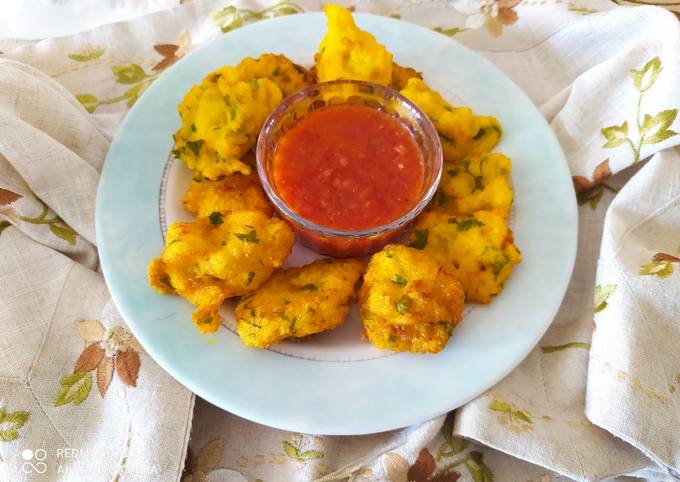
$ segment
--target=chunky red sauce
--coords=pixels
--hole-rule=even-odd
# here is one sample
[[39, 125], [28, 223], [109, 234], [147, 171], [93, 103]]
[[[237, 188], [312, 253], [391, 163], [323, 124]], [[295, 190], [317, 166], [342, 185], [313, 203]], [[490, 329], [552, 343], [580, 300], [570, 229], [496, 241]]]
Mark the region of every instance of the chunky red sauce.
[[411, 208], [418, 199], [424, 172], [422, 153], [411, 133], [401, 122], [385, 113], [366, 106], [341, 104], [315, 110], [300, 120], [279, 140], [273, 163], [273, 180], [282, 199], [301, 216], [319, 225], [342, 230], [366, 229], [386, 224], [397, 219]]

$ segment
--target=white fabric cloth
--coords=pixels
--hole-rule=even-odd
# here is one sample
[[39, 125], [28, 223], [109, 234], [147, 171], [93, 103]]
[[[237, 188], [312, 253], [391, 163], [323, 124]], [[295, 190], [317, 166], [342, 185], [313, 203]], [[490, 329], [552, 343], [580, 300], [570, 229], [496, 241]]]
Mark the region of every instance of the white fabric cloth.
[[38, 39], [75, 34], [105, 24], [129, 20], [142, 15], [178, 6], [181, 0], [148, 0], [141, 2], [137, 0], [62, 0], [58, 1], [50, 0], [5, 0], [1, 6], [2, 12], [0, 16], [0, 36], [21, 39]]
[[[130, 336], [111, 303], [97, 268], [93, 218], [94, 198], [99, 172], [111, 138], [125, 112], [168, 64], [202, 44], [246, 22], [320, 7], [319, 1], [284, 2], [197, 0], [173, 9], [66, 37], [29, 43], [0, 40], [0, 212], [0, 480], [116, 480], [177, 480], [181, 476], [187, 442], [190, 448], [183, 480], [453, 481], [602, 480], [680, 480], [680, 234], [680, 124], [680, 24], [670, 11], [650, 6], [622, 7], [605, 0], [561, 1], [412, 1], [374, 0], [355, 4], [357, 10], [394, 16], [442, 31], [488, 58], [518, 83], [541, 109], [561, 142], [579, 192], [579, 250], [574, 274], [564, 302], [550, 329], [525, 361], [502, 382], [451, 415], [398, 431], [361, 437], [330, 437], [287, 433], [245, 421], [199, 400], [194, 408], [192, 395], [162, 372]], [[57, 448], [78, 448], [77, 457], [66, 457]], [[25, 462], [47, 464], [43, 476]]]

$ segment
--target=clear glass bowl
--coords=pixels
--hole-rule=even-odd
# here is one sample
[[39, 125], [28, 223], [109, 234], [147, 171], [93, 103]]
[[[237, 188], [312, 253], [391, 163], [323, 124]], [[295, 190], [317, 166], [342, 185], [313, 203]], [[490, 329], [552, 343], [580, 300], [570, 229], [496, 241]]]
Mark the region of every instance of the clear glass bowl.
[[[268, 118], [259, 136], [256, 151], [258, 173], [265, 191], [278, 213], [294, 230], [303, 244], [320, 253], [337, 257], [364, 256], [378, 251], [401, 236], [415, 218], [427, 205], [436, 191], [442, 172], [442, 152], [439, 138], [432, 123], [417, 106], [394, 90], [380, 85], [361, 81], [338, 80], [311, 85], [286, 98]], [[368, 106], [384, 112], [400, 120], [413, 136], [422, 153], [424, 174], [418, 199], [406, 213], [389, 223], [368, 229], [356, 230], [340, 230], [314, 223], [306, 219], [289, 207], [279, 194], [273, 179], [273, 163], [279, 139], [300, 119], [313, 110], [331, 105], [348, 103]]]

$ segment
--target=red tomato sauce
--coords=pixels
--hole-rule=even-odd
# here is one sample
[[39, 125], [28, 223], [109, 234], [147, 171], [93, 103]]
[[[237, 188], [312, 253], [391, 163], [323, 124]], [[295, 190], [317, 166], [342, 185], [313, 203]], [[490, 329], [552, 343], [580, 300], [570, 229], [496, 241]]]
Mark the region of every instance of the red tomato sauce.
[[361, 230], [388, 224], [407, 212], [418, 200], [424, 175], [423, 156], [412, 134], [400, 121], [383, 112], [362, 105], [340, 104], [314, 110], [295, 124], [279, 141], [273, 162], [273, 180], [281, 197], [297, 214], [318, 225], [341, 230]]

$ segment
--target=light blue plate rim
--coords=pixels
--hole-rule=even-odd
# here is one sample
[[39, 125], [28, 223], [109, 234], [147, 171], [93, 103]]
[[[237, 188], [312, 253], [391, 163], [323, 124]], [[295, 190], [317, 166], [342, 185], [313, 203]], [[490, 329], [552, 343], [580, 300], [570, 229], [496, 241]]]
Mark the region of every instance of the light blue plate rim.
[[498, 150], [512, 157], [515, 194], [515, 239], [525, 258], [492, 304], [474, 309], [456, 330], [447, 349], [435, 356], [402, 354], [359, 362], [333, 362], [311, 361], [244, 347], [233, 333], [221, 328], [211, 345], [190, 323], [191, 306], [177, 297], [159, 295], [146, 284], [146, 265], [163, 249], [158, 206], [161, 178], [172, 143], [171, 133], [180, 125], [175, 108], [189, 87], [218, 66], [237, 63], [243, 56], [275, 51], [293, 56], [313, 53], [326, 27], [321, 13], [308, 13], [262, 21], [229, 33], [191, 53], [163, 73], [131, 109], [115, 137], [102, 171], [96, 202], [96, 233], [103, 273], [117, 308], [149, 355], [176, 380], [206, 400], [241, 417], [283, 430], [330, 435], [354, 435], [386, 431], [425, 421], [464, 404], [497, 383], [522, 361], [545, 333], [561, 303], [573, 269], [577, 245], [577, 209], [568, 166], [556, 138], [541, 115], [524, 93], [490, 62], [447, 37], [416, 25], [385, 17], [356, 13], [357, 23], [387, 45], [399, 63], [417, 68], [434, 87], [451, 89], [477, 112], [500, 117], [506, 135]]

